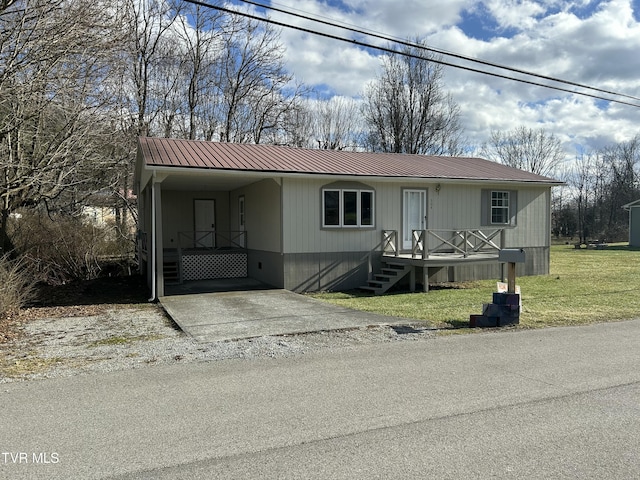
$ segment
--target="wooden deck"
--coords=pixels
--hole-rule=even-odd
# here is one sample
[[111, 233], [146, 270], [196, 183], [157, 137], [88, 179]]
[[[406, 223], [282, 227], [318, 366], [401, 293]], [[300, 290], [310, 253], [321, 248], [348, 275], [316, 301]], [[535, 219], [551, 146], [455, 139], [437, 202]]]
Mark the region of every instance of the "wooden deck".
[[499, 255], [504, 243], [504, 228], [486, 228], [482, 230], [474, 227], [474, 229], [438, 230], [412, 230], [412, 251], [400, 250], [399, 233], [395, 230], [382, 230], [382, 261], [383, 267], [380, 272], [373, 272], [370, 265], [369, 280], [361, 288], [381, 295], [403, 278], [406, 274], [410, 275], [410, 289], [415, 292], [417, 268], [422, 268], [422, 281], [424, 292], [428, 291], [429, 277], [429, 268], [449, 267], [487, 263], [500, 263]]
[[499, 262], [499, 253], [497, 250], [495, 253], [491, 252], [470, 254], [465, 257], [459, 254], [451, 253], [442, 253], [432, 254], [427, 258], [415, 257], [409, 253], [400, 253], [397, 255], [390, 253], [383, 253], [383, 259], [409, 265], [423, 267], [439, 267], [454, 266], [463, 264], [490, 263]]

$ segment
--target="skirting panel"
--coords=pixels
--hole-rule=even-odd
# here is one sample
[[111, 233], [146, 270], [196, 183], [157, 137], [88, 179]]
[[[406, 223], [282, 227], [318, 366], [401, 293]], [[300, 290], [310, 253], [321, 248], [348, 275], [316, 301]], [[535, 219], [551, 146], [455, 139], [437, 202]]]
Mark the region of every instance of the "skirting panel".
[[365, 284], [368, 278], [370, 261], [374, 269], [378, 267], [380, 255], [378, 252], [366, 252], [336, 252], [301, 254], [284, 254], [284, 288], [297, 292], [316, 291], [336, 291], [353, 289]]
[[247, 253], [228, 253], [226, 254], [208, 254], [186, 255], [182, 255], [183, 280], [199, 280], [229, 278], [242, 278], [247, 277]]

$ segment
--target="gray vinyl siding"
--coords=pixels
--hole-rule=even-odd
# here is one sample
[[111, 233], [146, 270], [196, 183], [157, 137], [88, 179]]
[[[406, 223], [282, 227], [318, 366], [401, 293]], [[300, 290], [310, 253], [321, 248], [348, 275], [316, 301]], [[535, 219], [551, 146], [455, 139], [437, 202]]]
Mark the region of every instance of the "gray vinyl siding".
[[629, 209], [629, 246], [640, 247], [640, 206], [634, 206]]
[[265, 179], [236, 190], [232, 191], [230, 197], [230, 218], [231, 230], [239, 230], [238, 197], [245, 196], [245, 227], [247, 234], [247, 249], [280, 253], [282, 240], [281, 191], [280, 185], [274, 179]]
[[284, 266], [284, 288], [297, 292], [314, 291], [336, 291], [353, 289], [365, 284], [368, 278], [369, 262], [372, 262], [372, 268], [377, 270], [380, 266], [380, 255], [371, 256], [369, 251], [361, 252], [340, 252], [293, 254], [287, 254], [283, 256]]
[[395, 230], [402, 233], [402, 191], [406, 188], [427, 190], [427, 228], [441, 230], [481, 228], [482, 218], [482, 190], [487, 189], [497, 189], [517, 191], [516, 226], [506, 226], [505, 240], [508, 247], [533, 247], [548, 246], [550, 241], [550, 220], [549, 187], [515, 187], [510, 184], [478, 185], [445, 183], [393, 182], [361, 182], [375, 191], [375, 229], [340, 228], [330, 229], [322, 228], [321, 189], [333, 182], [319, 179], [284, 179], [282, 192], [283, 198], [283, 253], [356, 252], [379, 249], [383, 230]]
[[518, 200], [517, 227], [511, 229], [507, 229], [505, 237], [506, 247], [518, 247], [520, 248], [550, 246], [550, 217], [551, 213], [550, 208], [550, 189], [538, 188], [518, 188]]
[[387, 201], [387, 196], [379, 191], [377, 187], [365, 181], [366, 186], [371, 187], [375, 190], [375, 228], [322, 228], [321, 205], [321, 191], [323, 187], [332, 183], [326, 180], [302, 179], [283, 179], [283, 253], [353, 252], [372, 249], [380, 242], [380, 223], [384, 213], [380, 211], [380, 207]]

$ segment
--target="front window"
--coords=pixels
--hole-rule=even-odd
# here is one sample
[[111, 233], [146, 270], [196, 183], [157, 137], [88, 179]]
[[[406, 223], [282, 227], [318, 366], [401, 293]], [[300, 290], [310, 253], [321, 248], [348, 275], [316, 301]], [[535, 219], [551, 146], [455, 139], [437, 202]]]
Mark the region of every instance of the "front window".
[[325, 189], [322, 196], [323, 202], [323, 227], [372, 227], [374, 224], [374, 192], [367, 190], [337, 189]]
[[509, 224], [509, 191], [491, 191], [491, 224]]

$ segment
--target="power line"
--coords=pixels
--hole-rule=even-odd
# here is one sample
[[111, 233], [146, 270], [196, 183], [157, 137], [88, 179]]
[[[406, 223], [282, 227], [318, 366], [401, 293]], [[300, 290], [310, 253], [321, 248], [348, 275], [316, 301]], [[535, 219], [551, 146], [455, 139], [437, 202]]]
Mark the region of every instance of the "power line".
[[[302, 27], [291, 25], [285, 23], [239, 11], [211, 4], [198, 0], [184, 0], [185, 2], [200, 6], [266, 23], [285, 28], [287, 28], [322, 37], [388, 53], [405, 56], [411, 58], [428, 61], [439, 64], [467, 71], [532, 85], [587, 97], [630, 106], [640, 108], [640, 105], [633, 103], [569, 89], [557, 86], [544, 84], [530, 80], [514, 77], [447, 62], [440, 59], [428, 58], [418, 55], [393, 49], [389, 47], [377, 46], [353, 39], [346, 38]], [[610, 92], [610, 94], [636, 99], [636, 97], [632, 97], [614, 92]], [[582, 86], [578, 84], [574, 86], [580, 86], [587, 89], [598, 90], [593, 87]], [[555, 81], [560, 81], [547, 77], [542, 77]], [[332, 25], [339, 28], [347, 28], [337, 25]], [[398, 42], [405, 43], [409, 46], [415, 46], [406, 42]], [[370, 34], [363, 32], [364, 36]], [[563, 82], [569, 84], [571, 82]], [[524, 74], [529, 74], [523, 71]], [[434, 49], [438, 53], [440, 52]]]
[[397, 43], [401, 45], [419, 49], [479, 64], [539, 78], [599, 92], [640, 101], [640, 97], [638, 97], [603, 89], [571, 81], [548, 76], [480, 59], [475, 58], [452, 52], [398, 39], [387, 35], [359, 28], [346, 24], [342, 25], [326, 20], [322, 20], [312, 17], [307, 14], [296, 13], [283, 9], [263, 4], [250, 0], [237, 0], [241, 2], [262, 8], [271, 10], [325, 25], [340, 28], [355, 33], [368, 36], [387, 41]]

